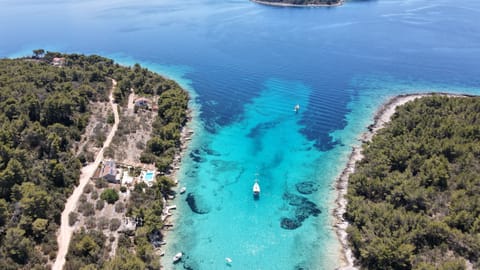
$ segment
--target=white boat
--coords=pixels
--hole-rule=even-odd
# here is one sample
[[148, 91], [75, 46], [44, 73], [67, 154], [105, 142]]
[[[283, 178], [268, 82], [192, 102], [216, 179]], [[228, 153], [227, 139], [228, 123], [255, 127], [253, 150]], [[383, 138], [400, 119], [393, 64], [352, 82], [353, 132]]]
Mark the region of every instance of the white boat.
[[173, 263], [176, 263], [180, 261], [183, 255], [183, 253], [181, 252], [177, 253], [173, 258]]
[[294, 106], [294, 111], [297, 113], [299, 111], [300, 107], [299, 103], [298, 105], [297, 103], [295, 107]]
[[253, 194], [255, 198], [258, 198], [260, 194], [260, 187], [258, 183], [258, 180], [256, 179], [254, 184], [253, 187]]
[[231, 258], [227, 257], [226, 256], [225, 260], [228, 265], [230, 265], [233, 261]]
[[185, 193], [186, 189], [186, 187], [182, 187], [179, 192], [181, 194]]

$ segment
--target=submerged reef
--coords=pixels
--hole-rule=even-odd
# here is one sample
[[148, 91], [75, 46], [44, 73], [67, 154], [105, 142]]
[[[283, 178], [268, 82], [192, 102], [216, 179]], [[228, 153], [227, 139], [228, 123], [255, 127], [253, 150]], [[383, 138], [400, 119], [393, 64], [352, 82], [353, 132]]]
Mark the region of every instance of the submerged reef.
[[283, 195], [283, 199], [288, 202], [289, 205], [295, 207], [294, 214], [294, 218], [282, 217], [280, 226], [284, 229], [292, 230], [300, 227], [303, 221], [307, 219], [310, 216], [318, 216], [321, 212], [321, 211], [316, 204], [304, 197], [290, 193], [286, 193]]
[[198, 197], [194, 197], [196, 196], [192, 193], [188, 193], [187, 196], [186, 201], [190, 208], [194, 213], [201, 214], [206, 214], [209, 212], [208, 207], [202, 206], [201, 203], [199, 203]]
[[302, 182], [295, 185], [298, 192], [302, 194], [307, 194], [305, 195], [311, 194], [316, 191], [318, 190], [318, 184], [312, 181], [304, 181], [306, 182]]

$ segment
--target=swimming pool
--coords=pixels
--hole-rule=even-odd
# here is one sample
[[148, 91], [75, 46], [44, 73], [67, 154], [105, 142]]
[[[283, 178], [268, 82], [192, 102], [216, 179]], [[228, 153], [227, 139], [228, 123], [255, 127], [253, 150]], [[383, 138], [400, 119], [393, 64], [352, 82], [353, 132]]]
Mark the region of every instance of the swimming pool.
[[154, 172], [150, 171], [148, 172], [146, 172], [144, 176], [144, 181], [151, 182], [153, 180], [154, 176]]

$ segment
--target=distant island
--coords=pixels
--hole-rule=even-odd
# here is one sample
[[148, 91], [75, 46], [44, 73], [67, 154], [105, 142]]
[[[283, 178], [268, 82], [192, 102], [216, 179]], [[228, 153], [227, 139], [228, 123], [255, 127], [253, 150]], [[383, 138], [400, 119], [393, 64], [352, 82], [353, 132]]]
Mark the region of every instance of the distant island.
[[480, 97], [475, 97], [445, 94], [396, 96], [376, 114], [375, 122], [363, 137], [364, 145], [353, 150], [347, 169], [343, 173], [337, 186], [341, 194], [345, 194], [348, 185], [346, 199], [341, 196], [337, 200], [340, 210], [336, 210], [338, 234], [345, 249], [347, 263], [351, 266], [356, 265], [366, 269], [478, 269], [480, 265], [480, 187], [480, 150], [479, 146], [480, 132]]
[[339, 6], [343, 4], [344, 0], [252, 0], [253, 2], [266, 5], [278, 6], [293, 7], [316, 7], [314, 6], [322, 7], [335, 6]]

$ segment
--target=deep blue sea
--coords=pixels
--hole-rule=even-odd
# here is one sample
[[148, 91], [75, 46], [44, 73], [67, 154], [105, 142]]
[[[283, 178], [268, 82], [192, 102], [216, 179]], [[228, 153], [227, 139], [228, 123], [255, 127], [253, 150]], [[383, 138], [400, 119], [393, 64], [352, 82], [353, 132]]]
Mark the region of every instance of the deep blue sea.
[[[179, 81], [192, 95], [195, 136], [186, 153], [178, 178], [187, 191], [172, 202], [178, 206], [174, 216], [175, 229], [168, 234], [163, 263], [166, 269], [214, 270], [219, 269], [263, 270], [276, 269], [333, 269], [340, 266], [340, 246], [333, 229], [334, 183], [345, 165], [352, 146], [359, 145], [358, 137], [372, 121], [375, 110], [390, 97], [403, 93], [439, 91], [480, 94], [480, 1], [408, 0], [347, 1], [344, 6], [336, 8], [281, 8], [258, 5], [247, 0], [184, 0], [180, 1], [154, 0], [137, 1], [129, 0], [0, 0], [0, 58], [30, 55], [33, 49], [105, 55], [127, 65], [139, 63]], [[307, 180], [316, 191], [304, 196], [297, 191], [296, 185]], [[252, 198], [252, 187], [257, 174], [262, 191], [259, 201]], [[180, 250], [185, 253], [184, 262], [172, 266], [171, 257]], [[196, 214], [186, 202], [188, 192], [195, 202]], [[291, 230], [281, 228], [282, 219], [298, 228]], [[297, 115], [293, 110], [295, 104], [301, 105]], [[230, 265], [225, 264], [225, 257], [233, 259]]]

